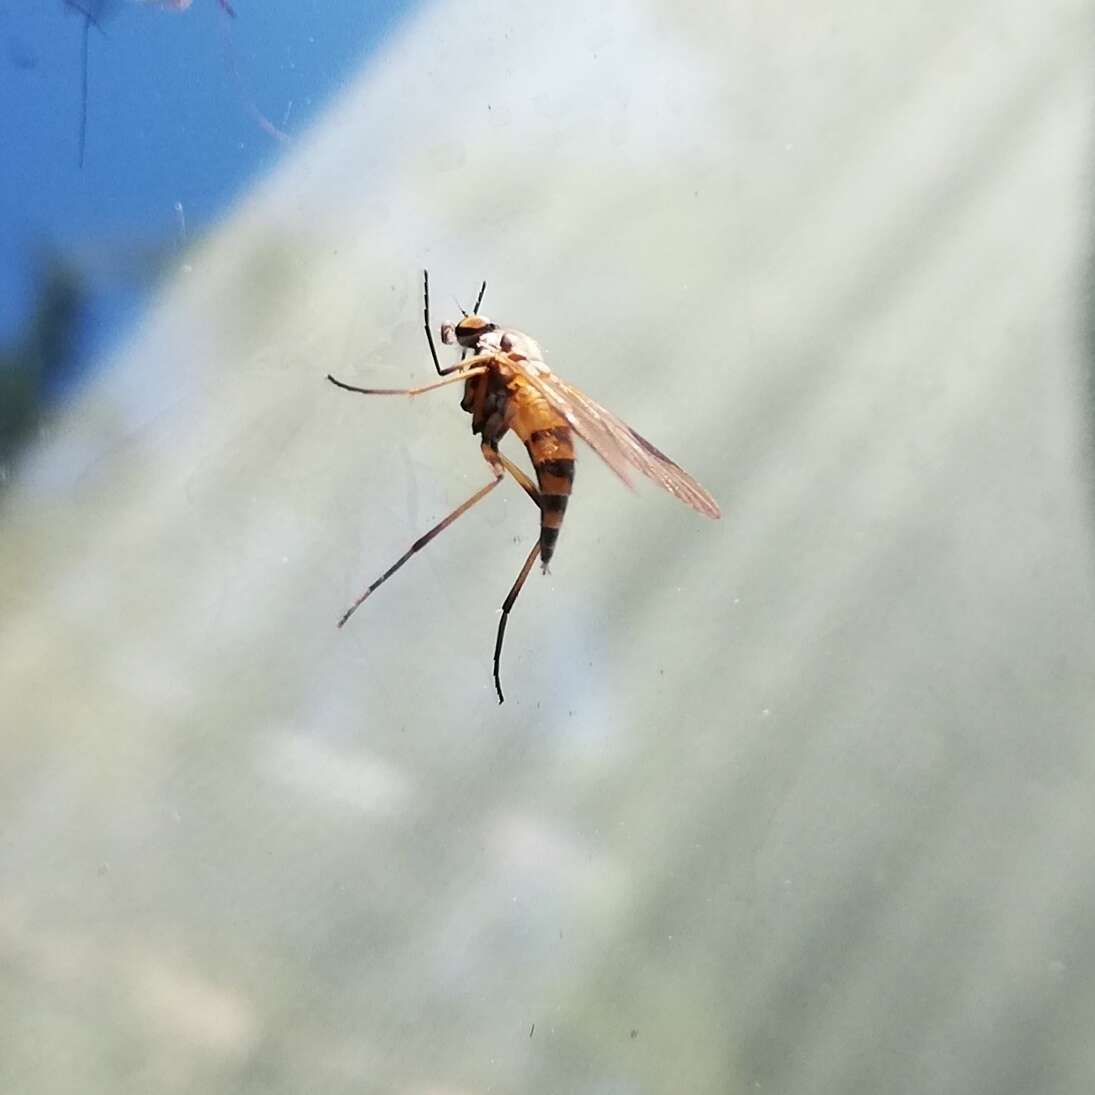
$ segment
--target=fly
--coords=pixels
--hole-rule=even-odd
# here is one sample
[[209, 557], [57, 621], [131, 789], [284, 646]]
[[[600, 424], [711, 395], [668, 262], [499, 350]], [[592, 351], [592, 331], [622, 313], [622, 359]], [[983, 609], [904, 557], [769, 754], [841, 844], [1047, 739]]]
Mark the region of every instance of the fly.
[[[64, 0], [65, 5], [82, 16], [81, 49], [81, 89], [78, 137], [78, 165], [82, 170], [85, 160], [88, 112], [89, 44], [90, 31], [93, 26], [101, 32], [105, 18], [117, 8], [116, 0]], [[244, 107], [259, 127], [270, 136], [284, 143], [290, 143], [290, 137], [264, 114], [247, 88], [240, 71], [230, 23], [238, 15], [230, 0], [215, 0], [225, 17], [222, 28], [225, 60]], [[131, 5], [173, 12], [185, 12], [190, 9], [193, 0], [130, 0]]]
[[[328, 374], [327, 380], [340, 388], [361, 394], [416, 396], [456, 382], [465, 384], [461, 408], [472, 416], [472, 433], [480, 437], [481, 452], [494, 477], [419, 539], [353, 602], [337, 623], [340, 629], [363, 602], [414, 555], [497, 486], [508, 472], [540, 510], [540, 534], [502, 605], [493, 658], [493, 677], [500, 704], [505, 701], [500, 681], [500, 659], [508, 616], [538, 557], [545, 573], [553, 556], [573, 485], [575, 464], [574, 433], [586, 441], [626, 486], [631, 486], [630, 474], [637, 470], [703, 515], [716, 519], [722, 515], [713, 497], [678, 465], [620, 419], [551, 372], [536, 341], [524, 333], [497, 325], [478, 312], [487, 286], [484, 281], [473, 311], [455, 324], [445, 323], [439, 327], [442, 344], [461, 346], [463, 353], [459, 362], [442, 369], [430, 327], [428, 271], [424, 273], [424, 327], [435, 370], [441, 380], [410, 389], [367, 389], [347, 384]], [[497, 449], [500, 441], [511, 430], [524, 443], [536, 474], [536, 482]]]

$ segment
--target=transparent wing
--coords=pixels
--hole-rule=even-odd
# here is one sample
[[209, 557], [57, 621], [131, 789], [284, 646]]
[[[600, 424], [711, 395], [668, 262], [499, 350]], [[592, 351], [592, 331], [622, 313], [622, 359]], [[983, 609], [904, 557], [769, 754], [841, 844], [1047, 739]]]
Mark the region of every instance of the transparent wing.
[[694, 479], [672, 460], [621, 420], [578, 389], [562, 381], [539, 363], [530, 369], [524, 361], [511, 359], [519, 372], [566, 420], [571, 427], [605, 462], [626, 485], [631, 486], [629, 474], [635, 468], [670, 493], [701, 513], [713, 518], [722, 516], [713, 497]]

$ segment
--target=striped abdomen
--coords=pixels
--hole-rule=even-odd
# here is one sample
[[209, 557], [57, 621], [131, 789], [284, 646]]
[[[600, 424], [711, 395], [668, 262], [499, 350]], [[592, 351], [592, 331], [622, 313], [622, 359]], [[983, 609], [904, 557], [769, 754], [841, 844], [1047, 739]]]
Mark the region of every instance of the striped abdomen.
[[531, 385], [517, 371], [506, 369], [502, 377], [507, 393], [505, 413], [506, 427], [513, 430], [525, 445], [536, 473], [540, 495], [541, 521], [540, 548], [541, 561], [545, 569], [553, 555], [571, 491], [574, 477], [575, 452], [572, 432], [564, 417]]
[[572, 488], [575, 464], [573, 439], [570, 427], [562, 423], [531, 431], [524, 441], [535, 469], [541, 496], [541, 561], [545, 567], [552, 557]]

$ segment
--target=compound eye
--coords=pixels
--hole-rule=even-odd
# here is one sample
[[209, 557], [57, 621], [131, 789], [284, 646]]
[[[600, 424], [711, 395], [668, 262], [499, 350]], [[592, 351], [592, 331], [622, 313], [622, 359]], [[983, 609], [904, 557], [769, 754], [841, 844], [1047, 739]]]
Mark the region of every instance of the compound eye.
[[474, 315], [463, 320], [457, 325], [455, 333], [458, 340], [465, 345], [472, 345], [486, 333], [494, 329], [494, 324]]

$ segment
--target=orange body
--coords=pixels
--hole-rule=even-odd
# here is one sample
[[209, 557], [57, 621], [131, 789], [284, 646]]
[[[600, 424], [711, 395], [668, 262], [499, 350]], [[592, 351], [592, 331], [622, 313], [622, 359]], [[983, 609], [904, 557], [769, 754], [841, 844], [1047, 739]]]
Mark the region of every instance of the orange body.
[[502, 437], [511, 429], [524, 443], [536, 472], [540, 494], [541, 524], [541, 562], [546, 567], [553, 554], [565, 513], [574, 478], [575, 454], [572, 431], [565, 419], [508, 361], [510, 354], [497, 354], [492, 357], [488, 372], [467, 379], [461, 407], [472, 415], [472, 431], [481, 436], [484, 445], [496, 450]]

